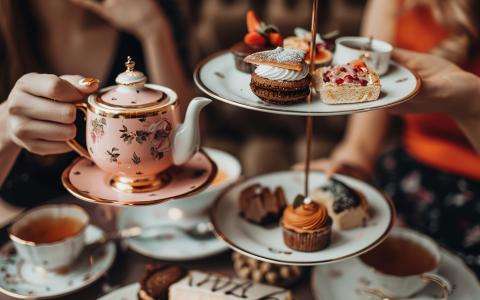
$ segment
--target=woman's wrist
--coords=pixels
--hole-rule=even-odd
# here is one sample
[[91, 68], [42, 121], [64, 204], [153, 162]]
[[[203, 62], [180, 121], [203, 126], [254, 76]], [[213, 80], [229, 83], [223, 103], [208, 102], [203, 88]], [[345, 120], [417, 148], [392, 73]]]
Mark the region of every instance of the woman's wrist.
[[450, 116], [458, 122], [465, 120], [471, 121], [472, 120], [480, 119], [480, 77], [470, 73], [467, 73], [467, 76], [464, 76], [463, 81], [462, 89], [459, 100], [459, 105], [455, 105], [459, 108], [450, 110]]

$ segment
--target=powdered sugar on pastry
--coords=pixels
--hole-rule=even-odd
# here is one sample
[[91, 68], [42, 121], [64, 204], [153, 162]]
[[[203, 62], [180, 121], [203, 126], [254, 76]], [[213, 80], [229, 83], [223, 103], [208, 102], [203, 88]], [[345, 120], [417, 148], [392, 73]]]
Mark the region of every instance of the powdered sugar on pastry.
[[246, 57], [243, 61], [256, 65], [268, 65], [276, 67], [290, 70], [294, 70], [299, 72], [303, 70], [305, 64], [304, 60], [305, 52], [299, 49], [278, 47], [272, 50], [254, 53]]

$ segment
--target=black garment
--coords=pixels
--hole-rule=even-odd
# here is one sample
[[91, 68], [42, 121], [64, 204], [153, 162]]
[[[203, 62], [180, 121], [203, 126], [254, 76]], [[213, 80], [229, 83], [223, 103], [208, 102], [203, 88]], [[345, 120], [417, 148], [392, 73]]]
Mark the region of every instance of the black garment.
[[395, 202], [399, 216], [409, 227], [429, 235], [443, 246], [453, 251], [458, 255], [480, 276], [480, 182], [433, 168], [425, 165], [411, 157], [401, 148], [385, 155], [378, 165], [378, 179], [379, 185]]

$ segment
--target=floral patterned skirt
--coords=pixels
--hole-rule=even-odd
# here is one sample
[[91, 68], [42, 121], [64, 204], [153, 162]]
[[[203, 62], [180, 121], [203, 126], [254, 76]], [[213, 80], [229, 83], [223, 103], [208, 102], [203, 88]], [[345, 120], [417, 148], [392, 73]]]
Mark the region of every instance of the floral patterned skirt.
[[455, 252], [480, 276], [480, 182], [442, 171], [425, 165], [411, 157], [401, 148], [388, 153], [381, 158], [378, 165], [377, 182], [384, 191], [391, 196], [396, 205], [400, 219], [408, 226], [432, 237], [443, 246]]

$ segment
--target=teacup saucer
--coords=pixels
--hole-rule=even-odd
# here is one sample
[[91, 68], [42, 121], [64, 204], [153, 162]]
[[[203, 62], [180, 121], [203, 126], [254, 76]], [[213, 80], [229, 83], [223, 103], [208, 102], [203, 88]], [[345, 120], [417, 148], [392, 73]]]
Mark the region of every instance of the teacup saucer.
[[[353, 229], [340, 231], [333, 227], [332, 243], [325, 249], [315, 252], [300, 252], [289, 249], [284, 243], [280, 226], [272, 227], [265, 227], [252, 224], [240, 216], [238, 200], [241, 191], [250, 184], [257, 183], [272, 188], [279, 186], [283, 187], [288, 201], [293, 202], [294, 198], [303, 191], [304, 176], [303, 172], [295, 171], [284, 171], [256, 176], [235, 184], [228, 188], [218, 197], [211, 210], [211, 220], [217, 235], [221, 238], [233, 249], [243, 254], [265, 262], [290, 265], [313, 265], [331, 263], [360, 255], [376, 246], [386, 238], [393, 225], [394, 219], [394, 208], [392, 203], [385, 195], [366, 183], [350, 177], [339, 175], [334, 177], [365, 195], [373, 212], [372, 218], [368, 221], [367, 226]], [[320, 186], [326, 179], [324, 174], [320, 172], [310, 172], [310, 180], [312, 188]]]
[[[104, 274], [109, 269], [113, 262], [116, 254], [116, 249], [113, 243], [108, 244], [94, 253], [93, 260], [91, 256], [80, 257], [77, 263], [68, 270], [62, 273], [48, 272], [37, 268], [27, 263], [17, 255], [12, 243], [9, 242], [2, 247], [0, 257], [0, 292], [15, 298], [28, 299], [41, 299], [55, 297], [70, 294], [94, 282]], [[91, 225], [87, 228], [86, 235], [87, 242], [92, 242], [100, 238], [102, 234], [102, 230], [95, 226]]]
[[[316, 267], [312, 270], [311, 285], [316, 299], [321, 300], [347, 299], [354, 300], [365, 299], [360, 290], [361, 287], [371, 287], [372, 278], [368, 278], [365, 271], [365, 266], [360, 263], [358, 258], [354, 258], [343, 262]], [[442, 260], [438, 273], [448, 279], [454, 287], [452, 294], [448, 298], [452, 300], [472, 300], [480, 298], [480, 285], [472, 271], [463, 263], [461, 259], [444, 249], [442, 249]], [[438, 299], [439, 293], [438, 289], [431, 285], [410, 299]]]
[[174, 207], [169, 208], [162, 205], [158, 205], [151, 207], [146, 207], [124, 208], [119, 214], [117, 218], [117, 227], [121, 229], [134, 226], [142, 226], [146, 227], [154, 225], [167, 225], [164, 229], [160, 228], [158, 231], [172, 237], [165, 238], [162, 234], [157, 238], [145, 239], [137, 238], [125, 240], [125, 244], [132, 250], [145, 256], [163, 260], [170, 260], [179, 261], [199, 259], [215, 255], [228, 249], [227, 245], [222, 241], [214, 237], [204, 240], [197, 240], [190, 237], [171, 226], [187, 228], [199, 223], [209, 221], [208, 216], [204, 215], [191, 216], [185, 217], [179, 209]]
[[77, 159], [62, 173], [62, 182], [65, 188], [76, 197], [83, 200], [99, 204], [107, 204], [123, 206], [149, 205], [156, 204], [174, 199], [186, 197], [197, 193], [208, 187], [214, 178], [217, 172], [217, 166], [204, 151], [202, 149], [194, 155], [190, 161], [181, 166], [174, 166], [167, 170], [164, 174], [169, 177], [168, 183], [157, 190], [139, 193], [131, 193], [119, 191], [110, 185], [112, 175], [106, 173], [89, 160], [82, 158]]

